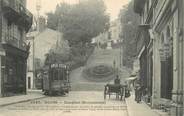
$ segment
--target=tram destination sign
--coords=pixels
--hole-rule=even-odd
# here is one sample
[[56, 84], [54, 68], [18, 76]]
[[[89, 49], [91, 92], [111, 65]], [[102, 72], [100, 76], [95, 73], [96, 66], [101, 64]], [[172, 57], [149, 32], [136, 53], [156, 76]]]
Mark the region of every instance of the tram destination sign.
[[51, 64], [51, 68], [66, 68], [66, 65], [65, 64], [61, 64], [55, 63], [56, 64]]

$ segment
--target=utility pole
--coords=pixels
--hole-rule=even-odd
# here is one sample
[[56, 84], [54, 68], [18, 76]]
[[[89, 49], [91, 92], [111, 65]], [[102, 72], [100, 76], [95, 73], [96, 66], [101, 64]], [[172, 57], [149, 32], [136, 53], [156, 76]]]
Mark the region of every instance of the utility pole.
[[33, 65], [32, 69], [33, 67], [33, 89], [37, 88], [36, 87], [35, 82], [36, 81], [35, 76], [35, 41], [34, 43], [35, 38], [34, 36], [32, 40], [33, 46], [32, 50], [33, 48], [33, 63], [32, 61]]
[[36, 5], [37, 17], [37, 30], [38, 32], [40, 27], [39, 26], [39, 20], [41, 7], [41, 0], [37, 0]]
[[121, 39], [119, 42], [120, 53], [119, 56], [120, 54], [119, 58], [120, 66], [121, 69]]
[[[36, 73], [35, 69], [36, 71], [35, 63], [35, 37], [37, 36], [34, 36], [32, 40], [33, 46], [33, 89], [36, 89], [36, 83], [35, 85], [36, 81], [36, 74], [35, 71]], [[37, 0], [36, 3], [37, 16], [36, 25], [36, 29], [39, 33], [40, 28], [39, 30], [40, 27], [39, 26], [39, 18], [41, 7], [41, 0]]]

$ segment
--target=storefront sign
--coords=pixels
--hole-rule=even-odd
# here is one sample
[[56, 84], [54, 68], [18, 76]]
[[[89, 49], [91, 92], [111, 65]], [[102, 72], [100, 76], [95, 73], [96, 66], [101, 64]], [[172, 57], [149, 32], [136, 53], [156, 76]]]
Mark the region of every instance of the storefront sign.
[[165, 61], [169, 56], [170, 58], [171, 52], [170, 45], [168, 44], [163, 44], [162, 48], [159, 49], [160, 59], [161, 61]]
[[165, 61], [166, 60], [166, 56], [164, 51], [165, 50], [161, 48], [160, 50], [159, 48], [160, 59], [161, 61]]
[[170, 48], [169, 44], [164, 44], [164, 48], [163, 46], [164, 50], [166, 59], [167, 58], [169, 57], [170, 52]]

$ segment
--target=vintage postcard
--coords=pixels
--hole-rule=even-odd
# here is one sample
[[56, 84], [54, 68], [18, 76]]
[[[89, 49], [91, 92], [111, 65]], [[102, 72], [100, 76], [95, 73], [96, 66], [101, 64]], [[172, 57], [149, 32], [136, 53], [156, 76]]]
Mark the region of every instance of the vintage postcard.
[[183, 77], [184, 57], [183, 53], [184, 39], [183, 31], [184, 25], [184, 4], [183, 0], [0, 0], [0, 92], [0, 116], [76, 116], [80, 115], [91, 116], [184, 116], [183, 103], [183, 92], [184, 88], [183, 83]]

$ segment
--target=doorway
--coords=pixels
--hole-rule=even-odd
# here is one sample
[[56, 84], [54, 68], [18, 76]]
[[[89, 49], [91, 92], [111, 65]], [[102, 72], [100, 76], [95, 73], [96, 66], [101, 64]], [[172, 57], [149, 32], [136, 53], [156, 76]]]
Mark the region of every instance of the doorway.
[[31, 77], [28, 77], [28, 89], [31, 89]]

